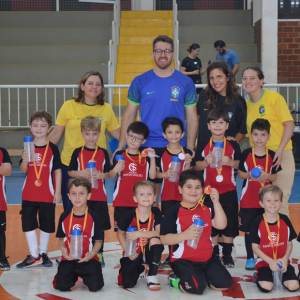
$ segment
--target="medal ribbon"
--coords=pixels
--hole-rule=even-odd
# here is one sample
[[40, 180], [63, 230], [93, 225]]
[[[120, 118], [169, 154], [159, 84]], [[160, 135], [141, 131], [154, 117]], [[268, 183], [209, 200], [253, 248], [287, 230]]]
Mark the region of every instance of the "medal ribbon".
[[[84, 147], [83, 145], [81, 152], [81, 166], [82, 170], [86, 169], [84, 168], [83, 155], [83, 153]], [[94, 160], [94, 158], [98, 150], [98, 145], [96, 145], [96, 148], [92, 157], [90, 161], [91, 162], [95, 161]]]
[[[37, 168], [35, 160], [33, 163], [34, 164], [34, 168], [37, 180], [39, 180], [41, 175], [42, 170], [44, 163], [47, 153], [49, 146], [49, 141], [47, 138], [47, 143], [46, 147], [42, 160], [41, 165], [39, 169], [39, 171], [37, 171]], [[35, 139], [33, 142], [34, 144]]]
[[[69, 225], [69, 231], [67, 239], [68, 240], [69, 250], [70, 248], [70, 242], [68, 238], [70, 236], [71, 232], [72, 225], [73, 213], [73, 208], [72, 208], [70, 220]], [[81, 233], [82, 236], [84, 231], [85, 230], [86, 226], [88, 211], [88, 206], [86, 206], [86, 209], [84, 221], [83, 229]]]
[[170, 150], [167, 144], [167, 147], [166, 147], [169, 153], [174, 154], [172, 155], [177, 155], [180, 153], [186, 154], [185, 153], [185, 152], [182, 146], [181, 147], [181, 152], [178, 153], [178, 154], [176, 154], [171, 151]]
[[181, 200], [181, 205], [189, 210], [193, 210], [195, 209], [200, 205], [202, 206], [200, 207], [204, 210], [206, 209], [205, 205], [203, 203], [206, 196], [206, 194], [203, 194], [201, 198], [198, 202], [196, 206], [194, 208], [190, 208], [182, 201]]
[[[226, 143], [226, 139], [224, 135], [224, 143], [223, 152], [223, 156], [225, 156]], [[211, 153], [212, 150], [211, 148], [212, 146], [212, 136], [210, 139], [210, 149], [209, 147]], [[217, 168], [216, 168], [218, 175], [221, 175], [222, 170], [221, 170]]]
[[[140, 226], [139, 217], [138, 208], [136, 208], [136, 215], [137, 223], [138, 231], [140, 231]], [[150, 212], [148, 222], [148, 226], [147, 231], [150, 231], [151, 222], [152, 216], [152, 212], [150, 209]], [[140, 238], [140, 243], [141, 249], [143, 254], [145, 254], [145, 250], [142, 242], [142, 238]], [[147, 241], [149, 239], [146, 239], [146, 243]]]
[[266, 227], [268, 234], [270, 242], [272, 247], [273, 253], [273, 259], [276, 260], [277, 260], [277, 256], [279, 240], [280, 223], [280, 218], [278, 213], [277, 220], [278, 231], [276, 244], [276, 248], [274, 251], [274, 246], [270, 231], [270, 229], [266, 219], [265, 213], [264, 212], [263, 216]]
[[[268, 154], [268, 150], [266, 147], [266, 159], [265, 172], [267, 172], [268, 162], [269, 157]], [[252, 154], [253, 162], [256, 169], [257, 164], [256, 166], [256, 163], [254, 150], [254, 146], [252, 149]], [[265, 182], [261, 183], [261, 186], [264, 187], [265, 183], [263, 183]]]
[[128, 149], [126, 149], [125, 152], [126, 156], [132, 161], [134, 162], [138, 162], [140, 166], [144, 166], [145, 165], [147, 161], [145, 157], [145, 163], [143, 165], [141, 164], [142, 156], [139, 150], [139, 159], [136, 161], [131, 158], [128, 154]]

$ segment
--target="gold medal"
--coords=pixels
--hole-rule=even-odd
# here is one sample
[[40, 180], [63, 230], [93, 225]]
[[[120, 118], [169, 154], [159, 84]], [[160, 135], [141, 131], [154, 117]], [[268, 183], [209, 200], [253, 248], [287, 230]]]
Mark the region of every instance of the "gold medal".
[[36, 179], [38, 180], [35, 180], [35, 186], [40, 187], [42, 185], [42, 181], [40, 179]]
[[44, 155], [43, 156], [42, 161], [38, 172], [37, 169], [36, 163], [35, 161], [33, 162], [34, 166], [35, 174], [36, 174], [36, 178], [37, 178], [34, 183], [36, 185], [34, 186], [40, 187], [42, 185], [42, 181], [40, 179], [41, 174], [44, 163], [47, 153], [49, 146], [49, 141], [47, 138], [47, 144]]

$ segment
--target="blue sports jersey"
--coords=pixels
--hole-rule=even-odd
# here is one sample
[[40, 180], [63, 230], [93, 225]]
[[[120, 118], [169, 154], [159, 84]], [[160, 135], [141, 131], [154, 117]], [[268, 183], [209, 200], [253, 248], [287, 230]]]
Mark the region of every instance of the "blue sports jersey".
[[[182, 120], [185, 128], [186, 126], [184, 115], [184, 107], [196, 105], [197, 101], [197, 98], [195, 86], [191, 79], [177, 70], [170, 76], [165, 78], [157, 76], [152, 69], [149, 71], [136, 77], [131, 84], [128, 93], [128, 101], [136, 105], [140, 105], [141, 117], [141, 121], [149, 127], [150, 133], [143, 147], [156, 147], [161, 148], [166, 147], [168, 143], [162, 134], [163, 130], [161, 124], [166, 117], [176, 117]], [[185, 147], [186, 146], [185, 135], [180, 144]]]
[[216, 59], [217, 60], [222, 60], [226, 62], [231, 69], [232, 71], [234, 67], [233, 65], [237, 63], [239, 63], [239, 59], [237, 53], [230, 49], [227, 49], [229, 50], [222, 55], [221, 55], [218, 53], [217, 52]]

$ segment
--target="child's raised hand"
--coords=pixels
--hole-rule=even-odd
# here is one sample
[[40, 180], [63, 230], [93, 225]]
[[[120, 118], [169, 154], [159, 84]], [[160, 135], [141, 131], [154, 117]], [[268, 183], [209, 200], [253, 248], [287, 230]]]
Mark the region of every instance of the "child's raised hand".
[[219, 194], [218, 192], [215, 188], [211, 188], [211, 190], [210, 197], [213, 204], [215, 204], [219, 202]]
[[168, 178], [171, 178], [176, 176], [176, 170], [170, 168], [165, 172], [166, 176], [164, 177]]
[[206, 157], [206, 161], [208, 165], [212, 164], [213, 162], [213, 158], [211, 153], [209, 153]]
[[81, 176], [87, 178], [89, 177], [89, 171], [86, 169], [78, 171], [78, 176]]
[[226, 156], [223, 156], [222, 159], [222, 165], [231, 166], [232, 160], [231, 161], [230, 157]]
[[190, 227], [184, 231], [184, 236], [185, 240], [190, 240], [199, 239], [200, 237], [200, 232], [198, 228], [194, 227]]
[[131, 241], [133, 241], [139, 238], [140, 238], [140, 231], [135, 231], [131, 232], [126, 232], [126, 240]]
[[115, 164], [114, 171], [117, 173], [122, 172], [125, 168], [125, 161], [123, 160], [119, 160], [116, 165]]
[[186, 165], [190, 165], [192, 161], [192, 156], [191, 155], [186, 153], [185, 156], [185, 161]]
[[22, 159], [24, 162], [28, 162], [28, 152], [24, 149], [22, 152]]
[[147, 150], [149, 154], [147, 155], [151, 158], [149, 159], [154, 158], [155, 158], [156, 153], [154, 149], [149, 147], [150, 148], [145, 149]]

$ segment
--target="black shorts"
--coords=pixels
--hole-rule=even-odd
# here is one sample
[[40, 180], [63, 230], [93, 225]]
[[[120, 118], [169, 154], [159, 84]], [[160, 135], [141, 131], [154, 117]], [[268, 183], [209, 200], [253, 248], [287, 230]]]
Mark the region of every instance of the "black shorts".
[[[23, 232], [26, 232], [34, 230], [38, 228], [43, 231], [47, 233], [51, 233], [55, 232], [55, 209], [56, 205], [54, 203], [40, 202], [28, 201], [22, 200], [22, 209], [21, 213], [22, 217], [22, 226]], [[39, 215], [39, 221], [38, 223], [37, 216], [37, 212]]]
[[95, 292], [101, 289], [104, 285], [103, 277], [102, 273], [101, 264], [94, 259], [92, 259], [87, 262], [79, 263], [78, 260], [68, 261], [64, 260], [59, 264], [57, 273], [53, 281], [53, 287], [61, 291], [70, 291], [70, 288], [74, 286], [79, 277], [82, 278], [84, 284], [88, 287], [90, 292]]
[[179, 283], [185, 292], [193, 294], [203, 294], [207, 283], [210, 287], [210, 284], [217, 288], [230, 288], [233, 282], [233, 280], [230, 274], [217, 257], [212, 257], [209, 261], [205, 262], [194, 262], [187, 260], [179, 259], [171, 263], [171, 267], [177, 277], [181, 279]]
[[[262, 267], [257, 269], [257, 273], [256, 274], [257, 278], [257, 282], [264, 281], [270, 282], [274, 283], [273, 282], [272, 270], [268, 267]], [[290, 265], [288, 265], [287, 270], [286, 272], [282, 274], [282, 282], [284, 282], [290, 280], [298, 280], [297, 276], [296, 275], [294, 267]]]
[[[226, 228], [222, 230], [217, 230], [219, 229], [212, 228], [212, 237], [214, 237], [219, 234], [228, 237], [235, 237], [239, 235], [238, 218], [238, 199], [236, 190], [232, 190], [234, 191], [227, 192], [219, 195], [219, 200], [227, 218], [227, 226]], [[211, 201], [210, 197], [206, 197], [204, 201], [205, 205], [213, 209], [213, 205]]]
[[88, 200], [87, 203], [88, 207], [96, 213], [99, 217], [102, 230], [109, 230], [111, 227], [110, 219], [107, 202], [105, 201], [94, 201]]
[[[140, 253], [136, 259], [132, 260], [128, 257], [122, 257], [120, 260], [121, 267], [119, 271], [118, 280], [118, 284], [123, 286], [125, 288], [133, 288], [136, 284], [139, 278], [139, 275], [144, 271], [144, 267], [143, 264], [145, 263], [150, 264], [153, 260], [153, 253], [150, 251], [149, 242], [146, 244], [145, 251], [145, 258], [146, 262], [143, 261], [143, 253]], [[162, 246], [161, 244], [161, 252], [163, 252], [164, 248], [163, 244]]]
[[161, 212], [163, 216], [167, 213], [168, 210], [176, 204], [180, 202], [181, 201], [173, 200], [169, 200], [165, 201], [161, 201]]
[[239, 230], [243, 232], [250, 232], [251, 226], [256, 217], [261, 215], [264, 213], [264, 209], [262, 208], [240, 208], [239, 215]]
[[6, 230], [6, 211], [0, 211], [0, 232], [5, 232]]
[[133, 209], [135, 209], [135, 207], [115, 207], [114, 210], [114, 231], [117, 232], [118, 230], [118, 222], [122, 221], [122, 217], [129, 211]]
[[[154, 178], [156, 179], [151, 179], [149, 178], [148, 180], [155, 183], [159, 183], [161, 184], [163, 180], [164, 179]], [[156, 147], [156, 148], [154, 147], [150, 147], [154, 149], [156, 153], [160, 153], [165, 147], [159, 147], [161, 148]], [[141, 147], [139, 149], [141, 153], [144, 149], [149, 148], [147, 147]], [[158, 199], [157, 200], [158, 202]]]

